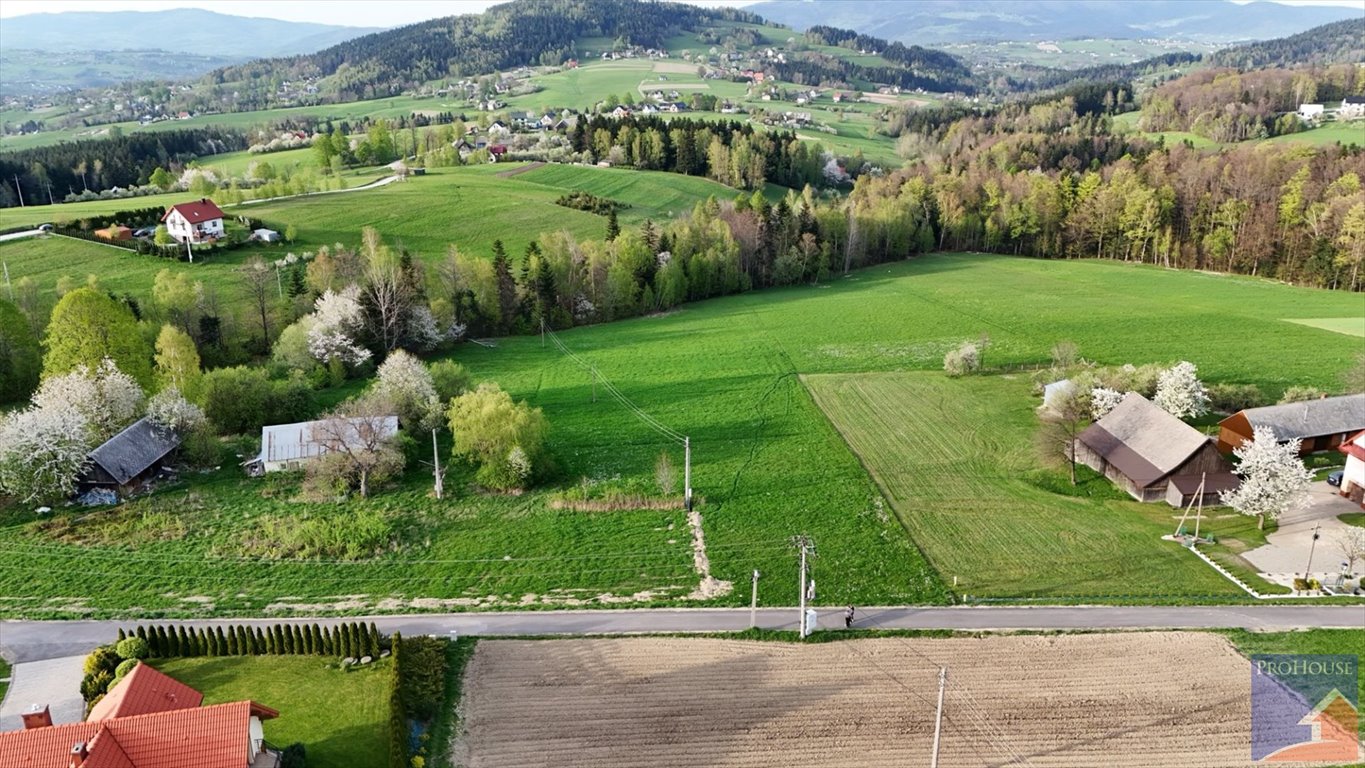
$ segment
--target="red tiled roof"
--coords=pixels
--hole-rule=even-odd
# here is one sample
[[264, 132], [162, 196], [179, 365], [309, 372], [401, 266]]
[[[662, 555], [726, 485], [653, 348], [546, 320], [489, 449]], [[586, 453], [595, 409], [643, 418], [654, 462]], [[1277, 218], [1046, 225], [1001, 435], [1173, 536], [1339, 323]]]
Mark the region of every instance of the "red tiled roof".
[[7, 768], [69, 768], [72, 746], [85, 741], [90, 752], [82, 768], [246, 768], [249, 751], [251, 715], [267, 719], [274, 716], [274, 711], [249, 701], [239, 702], [43, 728], [0, 733], [0, 766]]
[[178, 204], [170, 207], [162, 217], [163, 223], [172, 211], [178, 211], [189, 223], [196, 224], [211, 220], [224, 218], [225, 214], [213, 201], [202, 197], [199, 201]]
[[198, 707], [202, 703], [203, 694], [144, 663], [140, 663], [113, 688], [92, 708], [87, 720], [91, 722], [116, 718]]

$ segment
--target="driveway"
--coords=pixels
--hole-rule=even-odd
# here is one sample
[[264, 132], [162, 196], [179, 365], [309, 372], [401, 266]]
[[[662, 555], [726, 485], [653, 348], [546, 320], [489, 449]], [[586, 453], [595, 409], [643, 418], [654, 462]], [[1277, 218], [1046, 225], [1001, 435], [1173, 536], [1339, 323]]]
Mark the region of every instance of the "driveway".
[[54, 724], [78, 722], [83, 718], [84, 704], [80, 695], [80, 685], [83, 675], [84, 655], [76, 655], [22, 663], [13, 665], [10, 686], [4, 699], [0, 704], [0, 732], [23, 729], [22, 714], [33, 704], [49, 706]]
[[41, 230], [37, 229], [29, 230], [0, 235], [0, 242], [22, 239], [38, 236], [45, 233]]
[[1294, 578], [1301, 575], [1308, 563], [1314, 527], [1321, 524], [1320, 537], [1312, 554], [1313, 577], [1321, 579], [1338, 574], [1342, 559], [1337, 547], [1337, 536], [1349, 527], [1337, 518], [1341, 514], [1360, 511], [1359, 506], [1337, 495], [1336, 489], [1321, 481], [1313, 483], [1311, 490], [1311, 501], [1304, 509], [1280, 519], [1277, 531], [1267, 536], [1267, 545], [1242, 553], [1243, 557], [1274, 582], [1291, 586]]

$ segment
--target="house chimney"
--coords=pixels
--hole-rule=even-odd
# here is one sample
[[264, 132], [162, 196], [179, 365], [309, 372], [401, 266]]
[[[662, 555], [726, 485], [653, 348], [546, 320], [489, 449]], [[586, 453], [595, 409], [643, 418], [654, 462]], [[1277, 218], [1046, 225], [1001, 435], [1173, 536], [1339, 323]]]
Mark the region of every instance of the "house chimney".
[[49, 727], [53, 725], [49, 707], [41, 705], [35, 703], [26, 711], [21, 715], [25, 730]]
[[89, 754], [86, 742], [78, 742], [71, 748], [69, 768], [78, 768], [83, 765]]

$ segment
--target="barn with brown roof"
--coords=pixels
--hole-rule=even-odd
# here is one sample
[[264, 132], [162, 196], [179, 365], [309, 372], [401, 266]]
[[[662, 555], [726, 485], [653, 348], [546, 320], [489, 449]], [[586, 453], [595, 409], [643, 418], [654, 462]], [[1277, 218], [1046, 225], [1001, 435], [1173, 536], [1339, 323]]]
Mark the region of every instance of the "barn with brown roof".
[[103, 488], [125, 493], [135, 490], [144, 482], [160, 472], [166, 460], [182, 442], [181, 437], [173, 430], [157, 424], [144, 416], [89, 453], [90, 464], [79, 480], [82, 489]]
[[1219, 425], [1219, 449], [1227, 453], [1252, 438], [1256, 426], [1269, 428], [1279, 442], [1300, 440], [1300, 455], [1336, 449], [1353, 434], [1365, 429], [1365, 393], [1245, 409], [1222, 420]]
[[[1077, 460], [1101, 473], [1136, 499], [1146, 502], [1166, 500], [1174, 506], [1190, 503], [1204, 478], [1204, 503], [1216, 503], [1213, 492], [1235, 487], [1236, 481], [1228, 462], [1219, 452], [1212, 439], [1168, 413], [1137, 393], [1129, 393], [1118, 406], [1079, 435], [1075, 447]], [[1167, 496], [1173, 480], [1177, 491]]]
[[45, 718], [25, 718], [25, 730], [0, 733], [0, 766], [20, 768], [273, 768], [279, 764], [278, 752], [265, 743], [261, 721], [279, 716], [276, 711], [249, 700], [201, 707], [202, 694], [141, 662], [96, 705], [85, 722], [53, 725]]

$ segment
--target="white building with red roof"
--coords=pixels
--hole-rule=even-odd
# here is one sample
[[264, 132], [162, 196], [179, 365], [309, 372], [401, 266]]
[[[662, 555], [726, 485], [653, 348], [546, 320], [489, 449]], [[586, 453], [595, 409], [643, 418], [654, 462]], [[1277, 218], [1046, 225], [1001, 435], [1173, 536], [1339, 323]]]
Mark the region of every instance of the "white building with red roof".
[[1347, 439], [1338, 449], [1346, 455], [1346, 459], [1341, 486], [1341, 494], [1365, 508], [1365, 430]]
[[276, 711], [249, 700], [201, 707], [203, 696], [199, 692], [145, 664], [139, 664], [96, 704], [85, 721], [53, 726], [45, 710], [25, 716], [25, 730], [0, 733], [0, 766], [30, 768], [272, 768], [278, 765], [279, 754], [265, 743], [261, 721], [279, 716]]
[[224, 221], [224, 213], [211, 199], [203, 198], [197, 201], [174, 205], [167, 210], [161, 221], [166, 225], [168, 233], [180, 243], [188, 242], [197, 243], [220, 238], [225, 234]]

